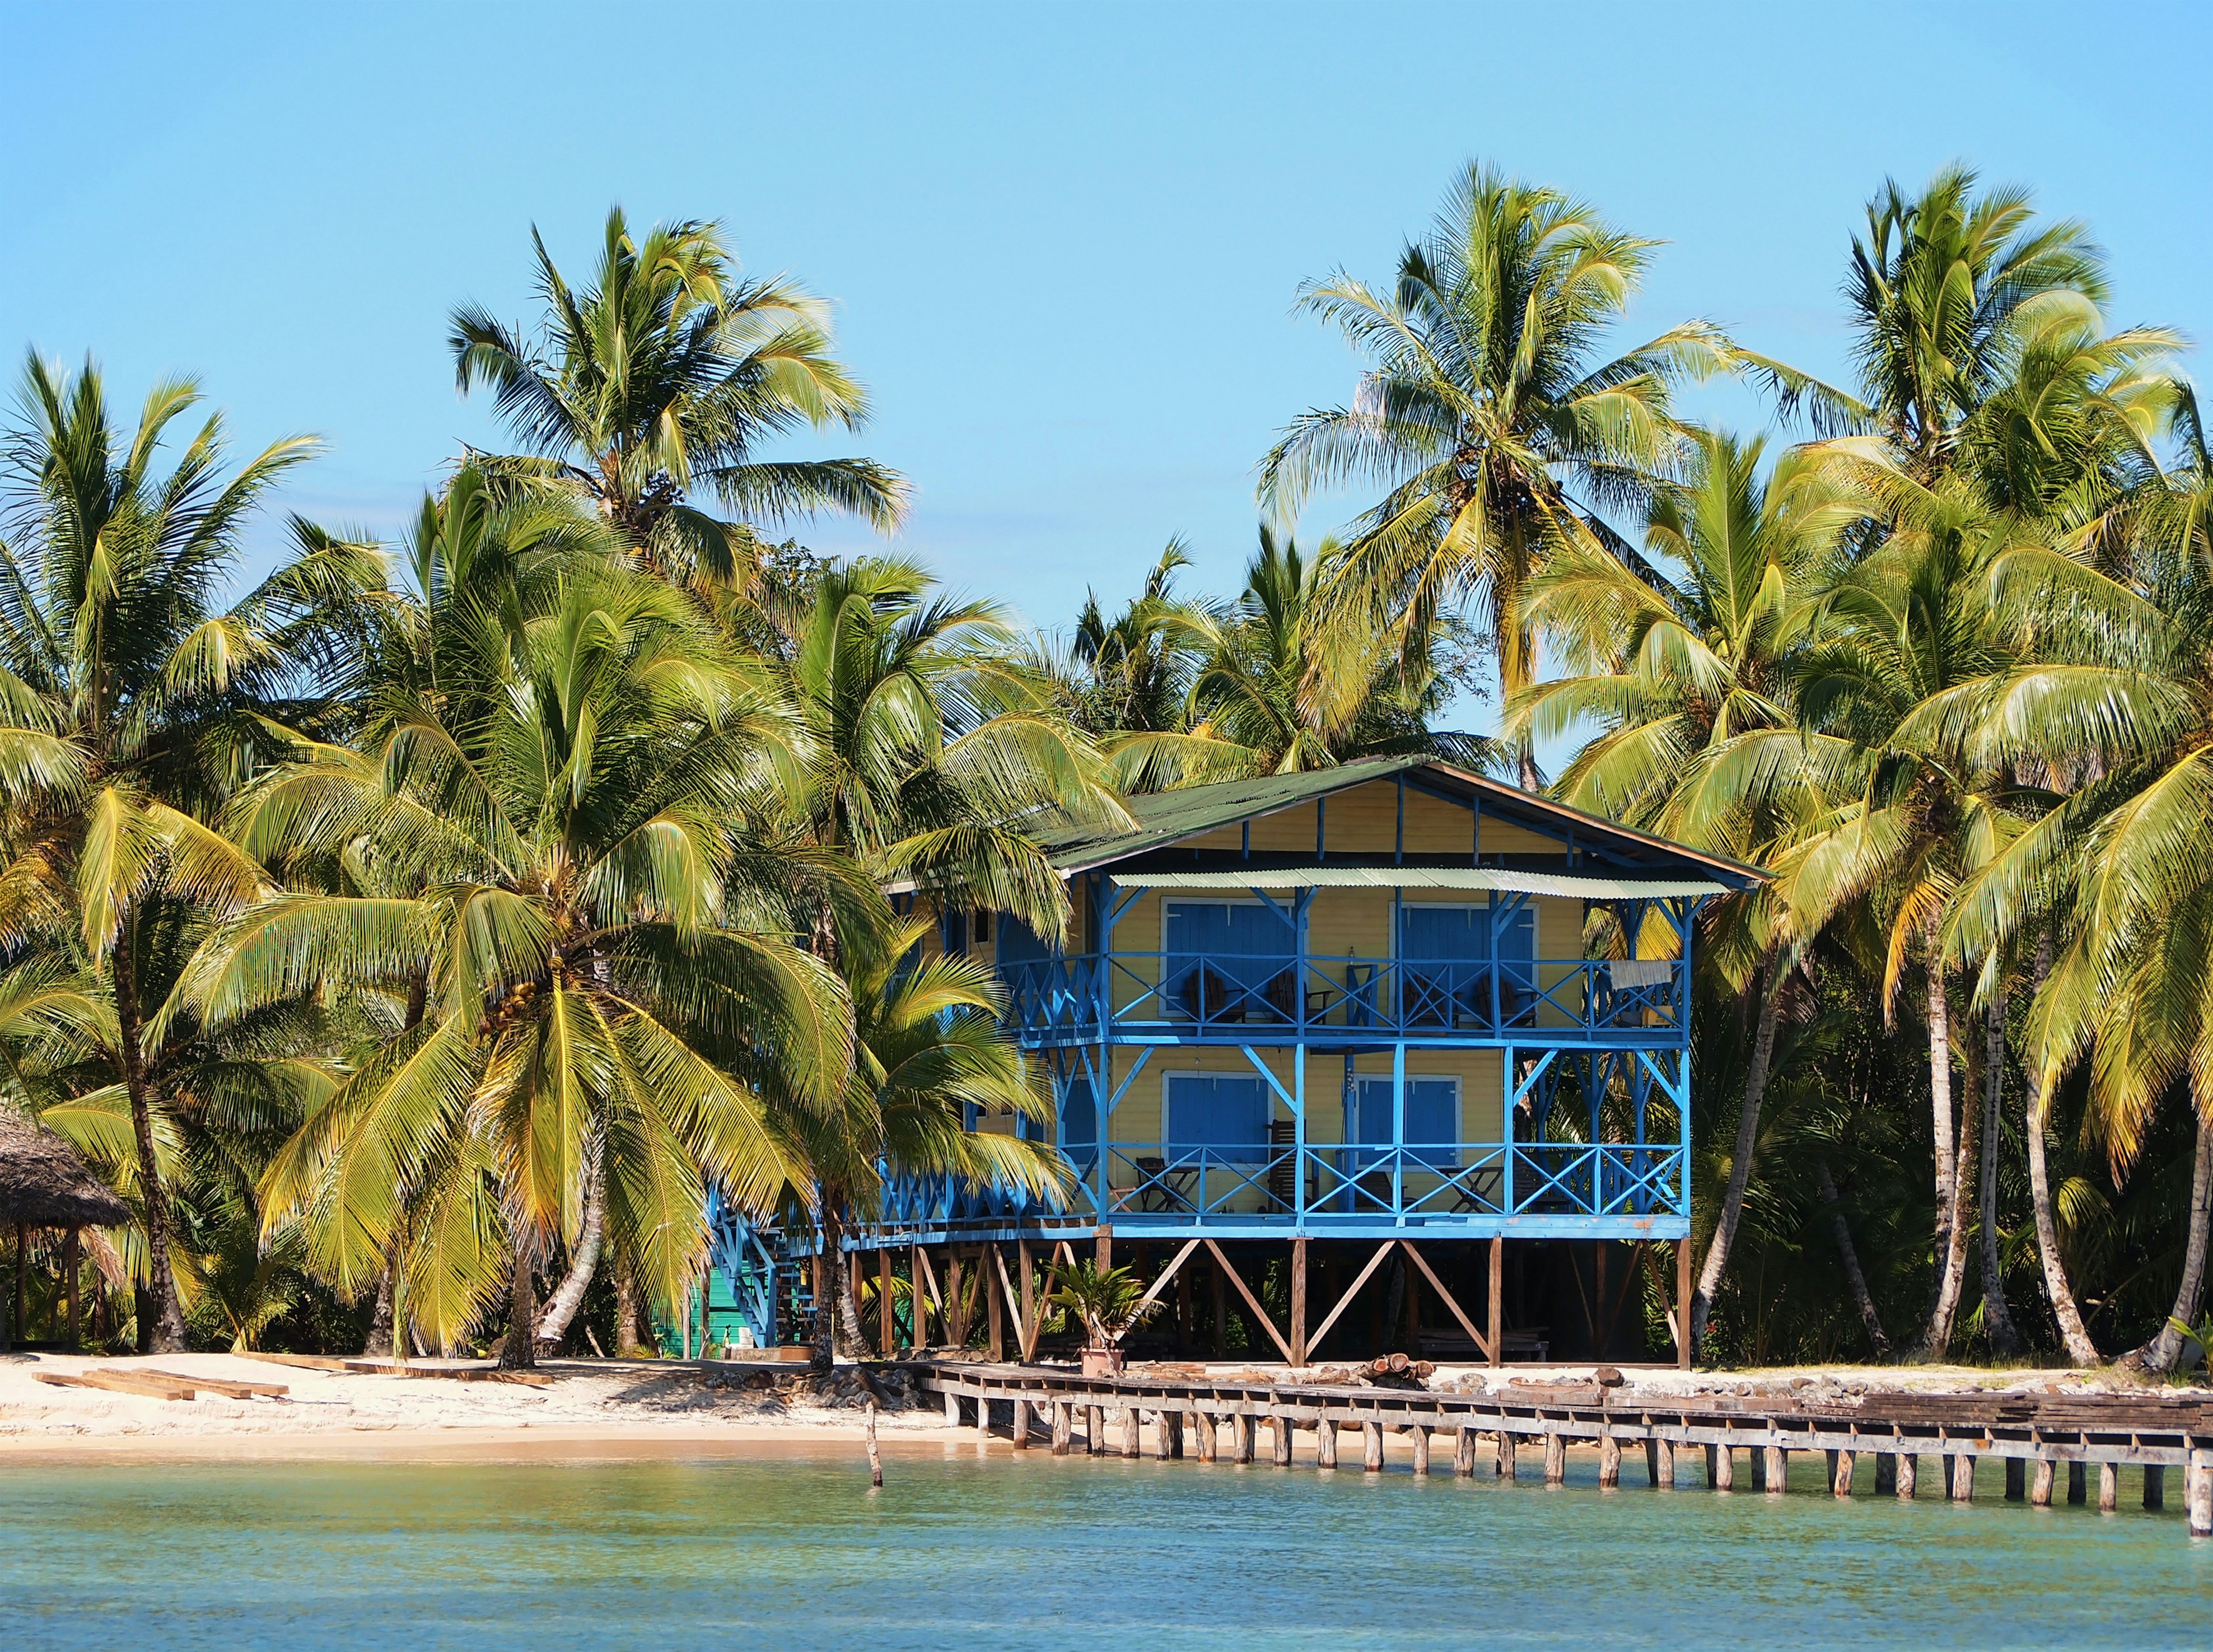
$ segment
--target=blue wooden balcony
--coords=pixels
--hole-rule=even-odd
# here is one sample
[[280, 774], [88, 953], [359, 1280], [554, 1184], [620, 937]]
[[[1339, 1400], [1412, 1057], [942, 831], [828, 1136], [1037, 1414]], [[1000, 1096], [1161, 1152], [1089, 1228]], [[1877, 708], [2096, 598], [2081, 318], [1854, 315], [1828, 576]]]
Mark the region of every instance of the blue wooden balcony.
[[1402, 1040], [1462, 1045], [1586, 1042], [1620, 1047], [1678, 1045], [1686, 1034], [1687, 972], [1681, 960], [1423, 959], [1115, 952], [1001, 963], [998, 972], [1007, 995], [1006, 1023], [1027, 1048], [1101, 1041], [1242, 1044], [1295, 1041], [1324, 1046]]

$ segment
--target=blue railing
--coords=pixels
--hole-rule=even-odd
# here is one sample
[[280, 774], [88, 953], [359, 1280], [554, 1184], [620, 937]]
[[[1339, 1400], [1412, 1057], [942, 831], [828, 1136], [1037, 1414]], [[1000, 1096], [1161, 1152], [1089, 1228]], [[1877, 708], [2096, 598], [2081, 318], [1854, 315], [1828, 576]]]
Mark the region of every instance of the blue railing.
[[1118, 952], [1002, 964], [998, 971], [1007, 995], [1006, 1023], [1027, 1043], [1082, 1042], [1109, 1033], [1235, 1039], [1264, 1031], [1299, 1035], [1366, 1033], [1393, 1039], [1509, 1037], [1520, 1032], [1670, 1041], [1684, 1029], [1684, 973], [1680, 960], [1441, 960]]

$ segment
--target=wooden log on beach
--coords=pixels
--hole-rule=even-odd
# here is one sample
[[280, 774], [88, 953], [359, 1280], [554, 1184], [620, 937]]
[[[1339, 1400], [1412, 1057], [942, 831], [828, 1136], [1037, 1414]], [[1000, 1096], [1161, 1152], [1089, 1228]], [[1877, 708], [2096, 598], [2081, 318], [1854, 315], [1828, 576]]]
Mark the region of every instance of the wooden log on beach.
[[2056, 1465], [2050, 1457], [2039, 1457], [2035, 1460], [2030, 1486], [2029, 1501], [2032, 1507], [2048, 1509], [2052, 1505]]
[[192, 1401], [197, 1395], [192, 1381], [161, 1374], [94, 1369], [74, 1375], [41, 1371], [33, 1372], [34, 1379], [48, 1386], [83, 1387], [170, 1401]]
[[1012, 1421], [1010, 1438], [1012, 1448], [1016, 1450], [1026, 1450], [1030, 1443], [1031, 1406], [1027, 1399], [1017, 1399], [1012, 1402]]
[[256, 1350], [241, 1350], [233, 1354], [233, 1357], [307, 1369], [336, 1371], [346, 1370], [363, 1362], [341, 1356], [306, 1355]]

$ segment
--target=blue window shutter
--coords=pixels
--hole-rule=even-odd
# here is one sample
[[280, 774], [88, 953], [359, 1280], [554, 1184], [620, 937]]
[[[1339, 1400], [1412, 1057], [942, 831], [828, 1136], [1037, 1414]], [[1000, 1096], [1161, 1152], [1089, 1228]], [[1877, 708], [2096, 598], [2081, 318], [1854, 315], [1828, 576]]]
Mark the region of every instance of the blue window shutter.
[[1060, 1146], [1080, 1173], [1087, 1173], [1095, 1166], [1097, 1156], [1097, 1109], [1092, 1084], [1087, 1077], [1078, 1076], [1070, 1080], [1062, 1107]]
[[997, 962], [1003, 965], [1039, 961], [1049, 955], [1047, 948], [1023, 922], [1013, 917], [1005, 917], [997, 926], [996, 955]]
[[1267, 1161], [1267, 1126], [1271, 1110], [1265, 1085], [1257, 1076], [1212, 1075], [1169, 1075], [1167, 1081], [1166, 1146], [1169, 1158], [1205, 1148], [1229, 1163], [1251, 1164]]
[[[1443, 1167], [1457, 1163], [1457, 1155], [1451, 1146], [1460, 1140], [1456, 1086], [1451, 1078], [1410, 1077], [1405, 1080], [1405, 1141], [1412, 1150], [1409, 1156], [1423, 1163]], [[1364, 1077], [1358, 1081], [1358, 1143], [1363, 1146], [1389, 1146], [1393, 1138], [1392, 1081], [1387, 1077]]]

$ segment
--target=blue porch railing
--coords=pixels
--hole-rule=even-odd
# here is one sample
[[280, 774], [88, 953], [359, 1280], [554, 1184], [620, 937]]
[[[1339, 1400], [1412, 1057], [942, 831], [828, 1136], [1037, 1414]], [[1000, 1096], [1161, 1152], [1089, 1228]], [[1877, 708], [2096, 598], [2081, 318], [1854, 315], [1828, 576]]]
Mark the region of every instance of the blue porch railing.
[[1683, 1031], [1683, 972], [1680, 960], [1504, 960], [1216, 954], [1114, 952], [1003, 964], [998, 972], [1007, 994], [1006, 1024], [1030, 1045], [1092, 1041], [1103, 1036], [1247, 1041], [1262, 1030], [1280, 1036], [1464, 1040], [1472, 1037], [1604, 1038], [1608, 1042], [1675, 1044]]

